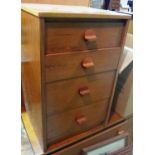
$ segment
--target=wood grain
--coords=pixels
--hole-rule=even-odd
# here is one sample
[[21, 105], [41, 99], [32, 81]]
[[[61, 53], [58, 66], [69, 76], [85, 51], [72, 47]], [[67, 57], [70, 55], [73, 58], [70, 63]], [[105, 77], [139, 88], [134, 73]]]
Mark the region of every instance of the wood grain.
[[[48, 124], [47, 128], [48, 136], [48, 140], [49, 144], [54, 143], [77, 134], [92, 128], [98, 125], [103, 124], [104, 124], [104, 119], [105, 119], [108, 102], [108, 100], [105, 100], [95, 104], [82, 107], [72, 110], [62, 113], [61, 114], [48, 117]], [[77, 119], [81, 117], [85, 117], [86, 121], [81, 124], [80, 125], [77, 121]]]
[[[51, 153], [53, 155], [53, 153], [58, 151], [59, 154], [59, 151], [57, 150], [62, 150], [60, 153], [69, 149], [71, 148], [69, 147], [68, 149], [68, 145], [69, 146], [73, 145], [74, 150], [76, 148], [75, 144], [79, 145], [79, 143], [78, 142], [84, 139], [86, 139], [86, 137], [90, 139], [91, 136], [93, 136], [92, 139], [96, 133], [104, 132], [105, 135], [115, 128], [115, 129], [118, 128], [117, 132], [118, 131], [127, 131], [127, 129], [131, 128], [131, 122], [125, 121], [116, 125], [112, 127], [107, 129], [102, 125], [97, 126], [94, 128], [90, 130], [83, 132], [82, 133], [59, 142], [49, 146], [47, 151], [43, 153], [42, 149], [39, 143], [38, 139], [34, 130], [33, 126], [30, 121], [28, 115], [24, 110], [22, 113], [22, 119], [24, 126], [26, 130], [31, 144], [36, 155], [49, 155]], [[78, 147], [77, 149], [79, 149]], [[67, 152], [68, 154], [68, 151]]]
[[[100, 20], [95, 18], [94, 16], [88, 19], [83, 16], [83, 20], [79, 18], [72, 18], [74, 14], [69, 19], [63, 18], [42, 18], [34, 16], [28, 11], [26, 12], [22, 11], [22, 82], [24, 101], [27, 113], [33, 126], [34, 130], [43, 151], [46, 152], [47, 148], [51, 144], [56, 145], [54, 144], [74, 135], [75, 136], [80, 134], [79, 139], [78, 137], [69, 143], [72, 144], [104, 129], [110, 127], [108, 122], [111, 117], [111, 103], [117, 77], [118, 64], [124, 44], [128, 20], [124, 17], [116, 15], [116, 19], [104, 19]], [[84, 33], [91, 29], [91, 36], [90, 34], [84, 39]], [[103, 18], [112, 18], [114, 15], [105, 16]], [[108, 101], [104, 103], [104, 99], [108, 99]], [[107, 125], [103, 124], [107, 119]], [[62, 146], [68, 146], [67, 142]], [[79, 129], [74, 127], [80, 125]], [[89, 41], [85, 41], [87, 37]], [[82, 93], [78, 92], [82, 89]], [[83, 66], [82, 63], [86, 63]]]
[[125, 24], [122, 38], [121, 43], [121, 52], [118, 65], [117, 68], [116, 74], [114, 82], [113, 89], [111, 95], [110, 103], [109, 104], [107, 116], [106, 120], [106, 124], [108, 124], [109, 121], [111, 116], [110, 116], [112, 112], [111, 109], [112, 111], [112, 104], [115, 91], [117, 80], [119, 72], [118, 73], [121, 64], [120, 60], [123, 53], [125, 42], [126, 37], [128, 29], [129, 24], [129, 20], [126, 20]]
[[39, 139], [42, 149], [44, 149], [44, 139], [43, 132], [44, 128], [42, 122], [43, 122], [42, 112], [42, 108], [41, 87], [41, 71], [40, 50], [40, 35], [41, 31], [40, 26], [40, 20], [37, 18], [24, 12], [22, 12], [22, 54], [21, 52], [22, 60], [22, 86], [23, 90], [24, 102], [26, 106], [26, 110], [33, 125], [37, 136]]
[[[103, 131], [104, 128], [106, 130], [105, 126], [101, 125], [95, 127], [90, 130], [83, 132], [82, 133], [77, 135], [64, 140], [49, 146], [48, 148], [49, 149], [44, 152], [46, 153], [43, 153], [43, 151], [39, 143], [39, 141], [37, 137], [32, 124], [29, 119], [28, 115], [26, 111], [22, 111], [22, 119], [23, 123], [28, 135], [29, 139], [34, 151], [37, 155], [41, 155], [45, 154], [47, 155], [48, 153], [48, 155], [52, 152], [54, 152], [65, 147], [75, 143], [76, 142], [77, 142], [87, 137], [91, 137], [90, 136], [102, 131]], [[119, 126], [120, 126], [120, 124], [119, 124], [114, 127]], [[130, 124], [127, 126], [131, 126]], [[113, 124], [115, 122], [114, 120]], [[121, 130], [123, 130], [122, 128]]]
[[[48, 84], [46, 85], [47, 99], [47, 115], [56, 114], [54, 113], [59, 113], [82, 106], [85, 106], [90, 104], [94, 104], [94, 103], [103, 99], [109, 98], [111, 95], [115, 74], [115, 72], [105, 72], [107, 73], [98, 74], [90, 76], [73, 79], [61, 81], [59, 82]], [[90, 94], [83, 96], [80, 95], [78, 90], [84, 87], [88, 87], [90, 91]]]
[[[56, 53], [71, 52], [76, 52], [86, 50], [97, 49], [106, 48], [111, 47], [109, 48], [116, 47], [120, 47], [121, 45], [121, 41], [123, 33], [124, 27], [124, 21], [120, 20], [114, 20], [116, 21], [108, 20], [110, 21], [106, 20], [102, 22], [89, 22], [85, 23], [77, 22], [72, 23], [66, 22], [60, 23], [62, 22], [56, 23], [52, 22], [46, 24], [46, 54]], [[85, 33], [88, 29], [92, 29], [96, 34], [96, 41], [90, 42], [85, 40], [84, 37]]]
[[[118, 62], [120, 55], [120, 48], [116, 48], [114, 49], [110, 49], [98, 50], [82, 52], [70, 53], [62, 54], [48, 55], [45, 57], [46, 71], [46, 82], [54, 81], [58, 80], [71, 78], [80, 76], [89, 75], [106, 71], [111, 70], [113, 70], [117, 68]], [[84, 68], [82, 64], [86, 59], [91, 59], [94, 64], [94, 66], [88, 68]]]
[[114, 137], [117, 136], [118, 136], [118, 131], [123, 130], [127, 132], [128, 131], [127, 127], [128, 121], [121, 123], [120, 124], [115, 126], [111, 128], [94, 135], [95, 136], [92, 136], [84, 140], [80, 141], [80, 142], [67, 147], [67, 148], [61, 150], [57, 152], [52, 153], [52, 155], [81, 155], [82, 151], [82, 149], [91, 145], [93, 145], [97, 143], [102, 142], [109, 139]]
[[116, 12], [109, 11], [100, 9], [96, 9], [88, 7], [74, 6], [76, 5], [68, 6], [62, 5], [38, 4], [32, 3], [34, 4], [26, 3], [22, 3], [22, 9], [30, 14], [31, 14], [40, 18], [44, 17], [45, 18], [66, 18], [66, 19], [70, 18], [74, 18], [79, 19], [77, 18], [83, 19], [81, 18], [85, 19], [87, 18], [92, 19], [96, 18], [97, 19], [128, 19], [132, 16], [129, 16], [129, 15]]

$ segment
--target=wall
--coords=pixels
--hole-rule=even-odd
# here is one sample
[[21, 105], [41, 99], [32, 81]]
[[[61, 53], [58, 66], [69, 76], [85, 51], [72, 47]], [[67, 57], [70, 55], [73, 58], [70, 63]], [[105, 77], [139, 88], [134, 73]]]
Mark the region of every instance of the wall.
[[89, 0], [21, 0], [21, 2], [28, 3], [43, 3], [52, 4], [67, 5], [76, 5], [85, 6], [89, 6]]

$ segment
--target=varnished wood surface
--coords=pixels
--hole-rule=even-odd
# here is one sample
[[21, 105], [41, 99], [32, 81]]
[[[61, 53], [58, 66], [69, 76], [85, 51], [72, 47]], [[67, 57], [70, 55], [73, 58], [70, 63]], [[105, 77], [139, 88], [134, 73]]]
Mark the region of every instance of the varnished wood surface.
[[[48, 135], [48, 140], [49, 144], [52, 143], [57, 142], [66, 138], [70, 137], [74, 135], [90, 129], [98, 125], [103, 124], [105, 119], [108, 102], [108, 100], [104, 100], [95, 104], [82, 107], [72, 110], [62, 113], [61, 114], [48, 117], [48, 125], [47, 129]], [[85, 117], [86, 121], [84, 123], [80, 124], [77, 122], [78, 117], [79, 118], [81, 117]]]
[[[46, 82], [54, 81], [64, 79], [81, 76], [88, 75], [96, 73], [105, 72], [103, 71], [113, 70], [117, 68], [118, 62], [120, 55], [120, 48], [115, 48], [117, 49], [111, 49], [97, 50], [82, 52], [71, 53], [61, 54], [48, 55], [45, 57], [46, 71]], [[84, 68], [82, 65], [82, 64], [85, 60], [86, 59], [91, 59], [92, 63], [93, 61], [94, 66], [88, 68]]]
[[[125, 120], [116, 113], [113, 113], [110, 118], [109, 124], [106, 126], [102, 124], [103, 125], [99, 125], [87, 131], [83, 132], [82, 133], [71, 137], [59, 142], [49, 146], [48, 149], [49, 152], [55, 152], [55, 151], [69, 146], [80, 141], [98, 133], [104, 131], [113, 127], [119, 126], [119, 124], [125, 121]], [[131, 129], [131, 124], [129, 120], [128, 128], [130, 127]], [[129, 133], [131, 133], [130, 130], [129, 128]]]
[[124, 14], [110, 11], [98, 9], [86, 7], [78, 6], [72, 6], [58, 5], [36, 4], [26, 3], [22, 3], [22, 10], [23, 10], [33, 15], [40, 17], [57, 18], [98, 18], [102, 19], [106, 18], [119, 19], [119, 18], [124, 19], [128, 19], [131, 17], [128, 15]]
[[[92, 104], [103, 99], [109, 98], [111, 95], [111, 93], [113, 86], [115, 74], [115, 71], [111, 71], [113, 72], [106, 72], [101, 74], [97, 74], [89, 76], [78, 78], [56, 82], [49, 84], [46, 85], [47, 101], [47, 114], [49, 115], [66, 111], [67, 110], [75, 108]], [[89, 89], [90, 93], [87, 95], [81, 96], [79, 93], [79, 89], [86, 87]]]
[[108, 139], [112, 138], [119, 135], [117, 134], [121, 131], [128, 132], [127, 125], [128, 125], [128, 121], [125, 122], [121, 123], [120, 124], [113, 127], [97, 134], [95, 134], [95, 135], [80, 142], [70, 146], [64, 149], [61, 149], [63, 150], [50, 154], [53, 155], [81, 155], [82, 153], [82, 149], [91, 145], [95, 144], [99, 142], [102, 142]]
[[41, 32], [40, 27], [40, 23], [39, 19], [35, 17], [24, 12], [22, 12], [22, 54], [21, 52], [22, 59], [21, 57], [22, 63], [22, 86], [23, 90], [24, 102], [26, 106], [26, 111], [28, 112], [30, 120], [32, 123], [37, 136], [42, 147], [43, 150], [44, 148], [43, 126], [42, 121], [43, 117], [42, 116], [42, 106], [41, 101], [42, 103], [41, 94], [41, 71], [40, 50], [40, 34]]
[[[65, 141], [61, 141], [55, 144], [49, 146], [47, 151], [44, 154], [43, 151], [39, 143], [38, 139], [34, 130], [33, 126], [30, 121], [28, 115], [26, 111], [22, 111], [22, 119], [23, 123], [28, 135], [29, 139], [34, 151], [37, 154], [35, 155], [40, 155], [47, 154], [45, 155], [49, 154], [48, 155], [51, 153], [49, 152], [55, 152], [55, 151], [63, 148], [81, 140], [87, 137], [87, 138], [91, 136], [89, 135], [93, 135], [99, 132], [103, 131], [103, 129], [108, 130], [104, 128], [106, 127], [102, 125], [97, 126], [94, 128], [85, 132], [82, 132], [82, 133], [72, 137], [64, 140]], [[120, 117], [117, 117], [117, 120], [113, 119], [112, 118], [111, 122], [113, 125], [115, 121], [118, 122], [119, 118]], [[128, 127], [131, 127], [131, 124], [128, 124]], [[119, 126], [120, 126], [120, 124], [119, 124], [114, 127]], [[120, 130], [118, 131], [120, 131], [124, 128], [120, 128]], [[109, 128], [108, 131], [112, 129], [110, 128]], [[123, 125], [125, 123], [124, 121]], [[115, 115], [114, 117], [116, 118]]]
[[126, 20], [125, 26], [124, 29], [122, 38], [121, 42], [122, 42], [121, 48], [121, 52], [119, 60], [119, 64], [118, 65], [116, 74], [115, 78], [112, 92], [110, 101], [109, 102], [108, 112], [106, 122], [107, 125], [109, 121], [112, 108], [112, 104], [115, 91], [117, 80], [119, 71], [118, 73], [118, 71], [120, 67], [121, 63], [120, 61], [123, 53], [125, 42], [127, 34], [129, 24], [129, 20]]
[[[47, 142], [48, 144], [57, 142], [73, 135], [74, 136], [79, 133], [81, 134], [80, 139], [97, 132], [101, 129], [96, 128], [98, 124], [94, 124], [94, 122], [99, 123], [102, 129], [108, 127], [108, 125], [101, 124], [101, 115], [103, 120], [108, 120], [111, 108], [111, 102], [106, 103], [106, 110], [98, 107], [96, 103], [101, 102], [105, 99], [111, 97], [110, 102], [112, 99], [112, 89], [114, 92], [114, 81], [116, 81], [117, 75], [117, 68], [113, 67], [118, 64], [116, 56], [119, 56], [122, 49], [125, 35], [126, 25], [126, 21], [122, 17], [118, 20], [113, 20], [91, 21], [95, 18], [80, 22], [80, 20], [72, 22], [68, 20], [55, 20], [51, 18], [47, 19], [35, 17], [24, 11], [22, 13], [22, 77], [24, 100], [27, 112], [29, 116], [35, 132], [41, 145], [41, 149], [46, 152]], [[74, 76], [67, 75], [70, 70], [66, 68], [66, 72], [62, 72], [62, 76], [66, 78], [59, 77], [61, 70], [54, 71], [51, 79], [47, 81], [46, 69], [50, 66], [44, 65], [44, 60], [47, 64], [47, 57], [56, 57], [48, 61], [49, 64], [55, 60], [58, 62], [58, 66], [62, 66], [62, 63], [58, 57], [60, 56], [63, 61], [63, 55], [70, 58], [68, 59], [73, 59], [72, 55], [80, 55], [76, 57], [77, 62], [70, 65], [75, 69], [75, 64], [80, 63], [80, 59], [82, 56], [87, 56], [88, 52], [96, 61], [92, 62], [93, 59], [89, 57], [85, 58], [85, 63], [84, 67], [88, 69], [96, 64], [95, 62], [100, 62], [100, 66], [98, 63], [98, 71], [96, 71], [91, 74], [81, 74], [84, 72], [77, 72]], [[88, 126], [76, 132], [68, 133], [67, 128], [64, 134], [60, 122], [65, 119], [64, 123], [72, 119], [76, 112], [84, 112], [78, 109], [85, 109], [87, 117], [91, 117], [91, 121]], [[102, 50], [97, 48], [104, 48], [109, 47], [104, 49], [110, 55], [107, 58], [107, 70], [102, 58], [97, 58], [97, 53], [101, 53], [93, 50]], [[110, 52], [115, 45], [116, 45], [115, 51], [120, 50], [114, 57], [112, 63]], [[79, 124], [87, 122], [88, 119], [83, 116], [77, 119]], [[94, 46], [94, 41], [95, 41], [100, 43]], [[84, 45], [86, 41], [90, 48]], [[88, 106], [96, 107], [97, 111], [95, 108], [87, 108]], [[51, 137], [57, 132], [57, 137]], [[89, 27], [92, 31], [82, 31], [84, 30], [88, 30]], [[93, 30], [88, 26], [93, 25]], [[52, 40], [48, 40], [48, 36], [52, 38]], [[48, 27], [52, 33], [47, 31]], [[75, 111], [69, 115], [68, 115], [71, 111]], [[105, 29], [102, 34], [102, 28]], [[97, 114], [96, 111], [102, 112]], [[50, 46], [46, 46], [48, 42]], [[80, 45], [76, 48], [76, 44]], [[100, 56], [105, 52], [103, 51], [102, 52]], [[86, 132], [87, 129], [91, 132]], [[86, 50], [91, 49], [90, 52]], [[91, 128], [95, 129], [90, 131]], [[53, 35], [53, 29], [55, 33]], [[109, 40], [105, 39], [109, 37]], [[55, 44], [51, 43], [55, 41]], [[66, 59], [65, 61], [70, 61]], [[50, 133], [51, 135], [46, 135]], [[112, 68], [112, 72], [110, 68]]]
[[[124, 27], [124, 21], [120, 20], [104, 20], [106, 21], [98, 22], [82, 22], [84, 23], [78, 22], [71, 23], [69, 22], [60, 22], [56, 23], [54, 22], [50, 22], [46, 24], [46, 54], [56, 53], [71, 52], [77, 52], [85, 50], [98, 49], [104, 48], [121, 47], [121, 44]], [[97, 40], [88, 42], [90, 41], [85, 40], [84, 36], [86, 31], [90, 29], [92, 29], [96, 35], [96, 39]]]

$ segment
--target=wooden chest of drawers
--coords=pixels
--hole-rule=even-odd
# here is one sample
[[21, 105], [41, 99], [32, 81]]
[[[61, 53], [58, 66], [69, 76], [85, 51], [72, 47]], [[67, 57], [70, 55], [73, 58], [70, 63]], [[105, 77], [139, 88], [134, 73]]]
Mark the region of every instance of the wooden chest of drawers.
[[75, 135], [86, 131], [100, 125], [106, 126], [109, 119], [113, 94], [117, 77], [117, 72], [126, 34], [129, 16], [121, 14], [88, 8], [78, 7], [72, 8], [70, 12], [68, 9], [70, 8], [47, 5], [23, 4], [22, 7], [22, 83], [25, 100], [26, 109], [42, 148], [45, 152], [50, 145]]

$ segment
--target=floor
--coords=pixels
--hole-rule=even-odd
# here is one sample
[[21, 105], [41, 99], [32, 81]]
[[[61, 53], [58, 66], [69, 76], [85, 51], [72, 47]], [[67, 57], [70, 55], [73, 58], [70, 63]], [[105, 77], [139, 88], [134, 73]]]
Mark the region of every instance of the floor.
[[31, 145], [27, 136], [26, 132], [22, 123], [21, 124], [21, 155], [34, 155]]

